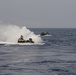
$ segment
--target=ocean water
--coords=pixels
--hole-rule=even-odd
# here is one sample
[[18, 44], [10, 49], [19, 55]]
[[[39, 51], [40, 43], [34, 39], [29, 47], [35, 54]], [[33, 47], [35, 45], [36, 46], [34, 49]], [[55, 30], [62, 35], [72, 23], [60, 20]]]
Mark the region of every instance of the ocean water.
[[60, 29], [44, 28], [46, 29], [42, 28], [31, 28], [30, 30], [34, 32], [37, 36], [38, 35], [42, 32], [44, 31], [45, 32], [49, 32], [51, 36], [41, 36], [41, 38], [45, 44], [28, 45], [18, 45], [12, 44], [14, 45], [6, 44], [8, 45], [4, 44], [0, 44], [0, 75], [76, 75], [76, 29]]

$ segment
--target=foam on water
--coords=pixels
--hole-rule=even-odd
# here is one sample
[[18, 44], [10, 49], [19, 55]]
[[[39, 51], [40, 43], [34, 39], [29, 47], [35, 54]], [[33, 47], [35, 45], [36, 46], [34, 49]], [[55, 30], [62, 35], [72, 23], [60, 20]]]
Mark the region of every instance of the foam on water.
[[[42, 35], [44, 36], [53, 36], [49, 34], [50, 35]], [[37, 35], [40, 36], [41, 36], [41, 35]]]
[[46, 36], [53, 36], [51, 35], [43, 35]]
[[18, 44], [17, 41], [21, 34], [22, 35], [23, 35], [25, 40], [29, 40], [27, 39], [32, 38], [33, 41], [37, 44], [38, 43], [42, 43], [42, 41], [41, 37], [35, 34], [33, 34], [35, 33], [31, 31], [24, 26], [22, 27], [20, 27], [16, 25], [10, 25], [6, 26], [0, 26], [0, 44], [4, 43], [7, 44]]

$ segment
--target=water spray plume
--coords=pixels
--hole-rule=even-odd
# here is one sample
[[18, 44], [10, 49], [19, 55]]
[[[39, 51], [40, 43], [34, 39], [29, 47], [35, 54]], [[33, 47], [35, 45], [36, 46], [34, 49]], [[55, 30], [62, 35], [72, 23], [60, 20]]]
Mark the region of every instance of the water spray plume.
[[36, 43], [41, 43], [42, 41], [41, 37], [38, 36], [34, 34], [35, 33], [31, 31], [24, 26], [22, 27], [20, 27], [16, 25], [10, 25], [6, 26], [1, 26], [0, 29], [0, 42], [4, 42], [9, 43], [7, 42], [12, 43], [17, 43], [17, 41], [21, 34], [22, 35], [23, 35], [25, 40], [28, 40], [29, 38], [33, 38], [31, 39]]

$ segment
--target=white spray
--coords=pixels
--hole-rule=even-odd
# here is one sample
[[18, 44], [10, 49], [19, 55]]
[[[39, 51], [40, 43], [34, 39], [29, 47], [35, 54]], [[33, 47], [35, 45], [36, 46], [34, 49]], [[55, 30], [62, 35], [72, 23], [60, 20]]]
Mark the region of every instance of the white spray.
[[5, 42], [9, 43], [7, 42], [12, 43], [17, 43], [17, 41], [21, 34], [22, 35], [23, 35], [25, 40], [29, 40], [27, 39], [32, 38], [32, 40], [36, 43], [41, 43], [42, 41], [41, 37], [38, 36], [34, 34], [35, 33], [31, 31], [24, 26], [22, 27], [20, 27], [16, 25], [9, 25], [7, 26], [0, 26], [0, 42]]

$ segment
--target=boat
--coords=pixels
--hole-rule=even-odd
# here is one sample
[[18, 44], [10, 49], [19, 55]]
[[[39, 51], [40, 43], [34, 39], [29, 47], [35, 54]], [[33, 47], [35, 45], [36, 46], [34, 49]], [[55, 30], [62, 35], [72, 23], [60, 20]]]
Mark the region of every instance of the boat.
[[40, 36], [41, 34], [41, 36], [48, 35], [50, 34], [47, 32], [41, 32]]
[[33, 43], [35, 42], [31, 39], [33, 38], [29, 38], [29, 40], [24, 40], [23, 36], [22, 34], [18, 40], [18, 43]]

